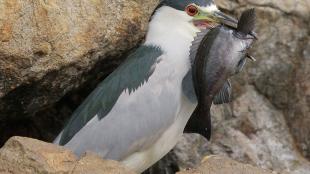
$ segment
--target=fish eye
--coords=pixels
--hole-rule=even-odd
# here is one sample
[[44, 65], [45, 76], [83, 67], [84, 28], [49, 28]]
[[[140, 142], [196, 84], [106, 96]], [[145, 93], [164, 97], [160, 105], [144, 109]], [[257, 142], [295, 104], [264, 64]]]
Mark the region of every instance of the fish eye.
[[250, 43], [249, 45], [246, 46], [246, 47], [239, 51], [239, 52], [243, 53], [247, 53], [248, 51], [251, 47]]
[[189, 16], [194, 16], [198, 13], [198, 9], [195, 5], [191, 4], [187, 6], [185, 10]]

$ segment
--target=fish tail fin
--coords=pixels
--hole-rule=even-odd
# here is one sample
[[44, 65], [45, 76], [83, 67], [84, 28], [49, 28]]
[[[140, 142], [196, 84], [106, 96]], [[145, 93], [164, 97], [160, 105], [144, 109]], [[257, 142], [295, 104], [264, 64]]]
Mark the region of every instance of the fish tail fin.
[[211, 120], [211, 114], [209, 110], [207, 117], [207, 128], [206, 132], [207, 130], [206, 137], [209, 141], [211, 138], [212, 129]]
[[211, 115], [209, 110], [206, 111], [206, 109], [198, 105], [192, 114], [189, 120], [186, 125], [185, 129], [184, 130], [185, 133], [197, 133], [201, 135], [207, 139], [208, 140], [210, 140], [211, 136], [211, 131], [212, 127], [211, 122]]
[[256, 16], [255, 9], [249, 9], [242, 13], [241, 17], [238, 24], [237, 31], [241, 33], [246, 35], [251, 33], [254, 30], [256, 22]]

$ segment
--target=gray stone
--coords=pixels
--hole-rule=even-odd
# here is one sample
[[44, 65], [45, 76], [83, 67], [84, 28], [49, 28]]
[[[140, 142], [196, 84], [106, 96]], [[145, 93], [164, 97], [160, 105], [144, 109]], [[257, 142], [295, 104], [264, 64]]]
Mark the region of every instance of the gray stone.
[[310, 120], [309, 114], [310, 112], [310, 58], [310, 34], [310, 12], [310, 0], [293, 1], [289, 0], [278, 1], [274, 0], [259, 1], [251, 0], [242, 0], [237, 3], [233, 1], [220, 0], [216, 0], [220, 7], [230, 12], [234, 15], [239, 16], [242, 11], [247, 8], [256, 8], [258, 17], [258, 21], [257, 30], [259, 38], [251, 53], [258, 61], [254, 63], [251, 62], [247, 65], [244, 73], [236, 79], [234, 87], [237, 96], [246, 91], [244, 88], [245, 84], [252, 84], [258, 92], [266, 97], [278, 110], [284, 114], [287, 123], [299, 149], [303, 155], [310, 159], [310, 126], [309, 128]]
[[212, 108], [213, 128], [213, 134], [210, 142], [208, 144], [201, 136], [185, 135], [183, 140], [179, 143], [173, 151], [177, 158], [177, 162], [182, 169], [191, 168], [198, 165], [204, 156], [214, 154], [229, 157], [241, 162], [280, 172], [288, 172], [294, 174], [306, 174], [310, 169], [310, 163], [305, 158], [301, 156], [290, 133], [290, 130], [286, 124], [285, 118], [282, 112], [278, 110], [263, 96], [256, 92], [254, 86], [246, 86], [246, 92], [239, 97], [231, 105], [215, 106]]

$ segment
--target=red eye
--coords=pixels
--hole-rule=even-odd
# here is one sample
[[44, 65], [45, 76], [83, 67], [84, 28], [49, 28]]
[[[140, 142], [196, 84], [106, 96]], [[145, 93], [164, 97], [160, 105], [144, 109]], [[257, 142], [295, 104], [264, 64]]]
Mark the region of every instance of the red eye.
[[196, 6], [192, 5], [188, 5], [185, 10], [189, 16], [193, 16], [197, 14], [198, 12], [198, 8]]

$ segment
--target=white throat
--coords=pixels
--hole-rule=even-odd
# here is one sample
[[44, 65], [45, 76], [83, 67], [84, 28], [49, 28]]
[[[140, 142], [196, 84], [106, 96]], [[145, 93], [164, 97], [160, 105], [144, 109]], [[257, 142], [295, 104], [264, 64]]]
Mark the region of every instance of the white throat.
[[185, 52], [189, 54], [189, 50], [191, 45], [191, 43], [199, 30], [191, 23], [192, 17], [188, 16], [185, 12], [177, 10], [167, 6], [163, 6], [157, 10], [152, 19], [149, 25], [149, 29], [146, 38], [145, 45], [151, 45], [159, 47], [167, 54], [174, 54], [175, 57], [179, 54], [184, 55]]

